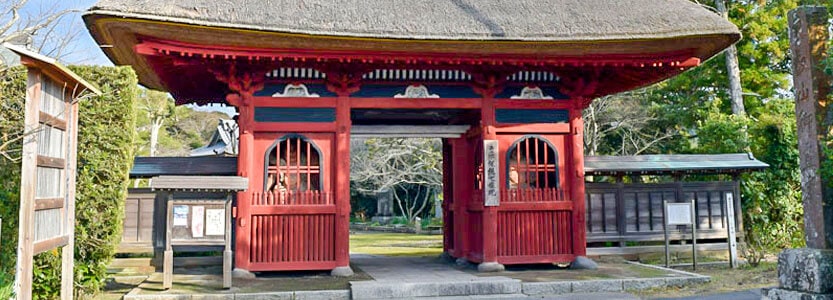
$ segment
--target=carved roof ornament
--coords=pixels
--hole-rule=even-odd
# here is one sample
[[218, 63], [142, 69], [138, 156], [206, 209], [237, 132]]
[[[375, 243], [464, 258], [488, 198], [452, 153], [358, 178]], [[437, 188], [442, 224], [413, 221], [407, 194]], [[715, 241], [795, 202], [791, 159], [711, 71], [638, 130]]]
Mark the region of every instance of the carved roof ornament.
[[394, 95], [394, 98], [440, 98], [440, 96], [436, 94], [430, 94], [427, 88], [423, 85], [410, 85], [405, 90], [404, 94], [398, 94]]
[[272, 97], [321, 97], [317, 94], [310, 94], [307, 87], [303, 84], [287, 84], [283, 92], [284, 93], [278, 92], [272, 95]]
[[511, 99], [554, 99], [553, 97], [544, 94], [541, 88], [537, 87], [524, 87], [519, 95], [511, 96]]

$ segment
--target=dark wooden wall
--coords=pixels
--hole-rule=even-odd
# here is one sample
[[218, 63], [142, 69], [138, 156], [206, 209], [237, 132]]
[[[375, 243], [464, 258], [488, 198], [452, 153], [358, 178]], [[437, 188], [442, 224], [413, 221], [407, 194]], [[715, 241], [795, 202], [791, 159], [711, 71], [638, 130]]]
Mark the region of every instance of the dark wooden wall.
[[[738, 236], [742, 237], [742, 214], [738, 183], [737, 181], [723, 181], [719, 182], [680, 182], [651, 184], [597, 183], [586, 183], [586, 227], [588, 244], [597, 248], [614, 245], [620, 248], [624, 248], [633, 242], [664, 241], [663, 224], [663, 201], [674, 202], [686, 202], [694, 199], [698, 233], [698, 244], [712, 242], [725, 244], [728, 235], [727, 231], [725, 202], [727, 193], [731, 193], [734, 201], [735, 219]], [[685, 235], [675, 226], [670, 231], [671, 240], [690, 239], [690, 229], [685, 229]], [[621, 249], [621, 253], [629, 253], [629, 250]], [[616, 251], [606, 251], [603, 253], [615, 253]]]
[[124, 253], [141, 252], [148, 252], [152, 251], [154, 203], [155, 193], [148, 188], [128, 189], [128, 196], [125, 202], [125, 216], [123, 224], [123, 232], [121, 242], [117, 251]]

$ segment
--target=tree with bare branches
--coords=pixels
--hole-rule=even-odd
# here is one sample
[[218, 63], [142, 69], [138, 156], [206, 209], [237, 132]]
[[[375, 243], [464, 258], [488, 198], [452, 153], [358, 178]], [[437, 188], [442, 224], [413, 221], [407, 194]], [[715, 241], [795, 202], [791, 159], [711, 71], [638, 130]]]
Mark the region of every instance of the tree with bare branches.
[[601, 154], [610, 155], [636, 155], [653, 152], [663, 141], [680, 135], [679, 128], [653, 126], [653, 122], [657, 121], [661, 116], [641, 99], [645, 97], [638, 91], [608, 96], [594, 100], [584, 113], [585, 125], [585, 145], [589, 156]]
[[429, 207], [433, 200], [442, 189], [442, 156], [440, 140], [435, 139], [373, 138], [365, 140], [354, 140], [351, 146], [351, 179], [360, 192], [378, 192], [384, 190], [391, 190], [398, 209], [410, 224]]
[[68, 15], [80, 12], [79, 10], [62, 8], [59, 1], [53, 2], [50, 6], [40, 7], [30, 4], [28, 0], [0, 0], [0, 40], [0, 44], [10, 43], [24, 46], [43, 55], [60, 59], [74, 53], [76, 49], [73, 42], [81, 35], [83, 26], [69, 26], [65, 19]]
[[[7, 43], [22, 45], [34, 51], [48, 56], [60, 58], [73, 52], [71, 43], [81, 31], [79, 27], [73, 30], [60, 25], [62, 18], [76, 11], [71, 9], [61, 9], [55, 4], [49, 7], [42, 9], [27, 8], [28, 0], [0, 0], [0, 41], [0, 45]], [[23, 125], [23, 105], [25, 95], [19, 94], [12, 90], [4, 90], [0, 95], [0, 149], [0, 159], [16, 162], [20, 156], [21, 142], [25, 136], [36, 133], [36, 129], [24, 132]], [[26, 76], [18, 76], [20, 72], [25, 72], [24, 68], [14, 68], [6, 61], [0, 58], [0, 81], [7, 83], [6, 88], [16, 85], [6, 81], [20, 80]], [[21, 85], [26, 83], [15, 83]]]

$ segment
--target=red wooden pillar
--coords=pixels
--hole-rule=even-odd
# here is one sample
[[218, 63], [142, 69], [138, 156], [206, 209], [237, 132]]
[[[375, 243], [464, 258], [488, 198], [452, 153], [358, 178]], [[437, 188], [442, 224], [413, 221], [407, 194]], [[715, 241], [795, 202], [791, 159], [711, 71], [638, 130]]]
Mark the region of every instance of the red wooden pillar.
[[335, 252], [336, 268], [332, 271], [332, 275], [337, 276], [351, 276], [353, 273], [349, 265], [349, 228], [350, 200], [350, 132], [351, 128], [350, 111], [350, 100], [348, 95], [343, 93], [339, 93], [336, 106], [336, 119], [335, 154], [333, 158], [334, 166], [334, 190], [336, 205]]
[[[253, 111], [251, 95], [241, 94], [243, 95], [231, 94], [227, 97], [230, 104], [237, 106], [239, 114], [238, 121], [240, 134], [239, 138], [238, 159], [238, 176], [249, 178], [249, 175], [253, 172], [252, 167], [253, 148], [254, 141], [253, 134], [254, 126]], [[236, 230], [235, 241], [236, 247], [234, 252], [235, 260], [235, 267], [245, 270], [248, 270], [250, 263], [250, 253], [251, 237], [250, 230], [251, 226], [250, 221], [251, 191], [256, 190], [256, 182], [249, 180], [249, 190], [237, 193], [236, 220]]]
[[453, 244], [454, 234], [452, 218], [453, 218], [452, 207], [454, 201], [456, 200], [453, 195], [453, 187], [451, 174], [453, 169], [451, 140], [446, 138], [442, 139], [442, 179], [443, 199], [442, 203], [443, 231], [443, 251], [444, 255], [450, 255], [454, 247]]
[[[478, 271], [485, 272], [503, 271], [503, 265], [497, 263], [497, 245], [498, 241], [497, 230], [497, 207], [493, 206], [484, 206], [482, 214], [482, 223], [483, 261], [478, 267]], [[481, 110], [481, 124], [482, 140], [496, 140], [497, 136], [495, 129], [494, 91], [484, 93]], [[502, 182], [500, 172], [496, 175], [498, 183]]]
[[572, 218], [573, 250], [573, 254], [577, 256], [586, 256], [586, 235], [585, 212], [585, 192], [583, 132], [584, 126], [582, 115], [583, 101], [579, 99], [574, 101], [575, 105], [570, 111], [570, 136], [569, 143], [571, 151], [571, 158], [570, 191], [570, 196], [573, 202]]
[[473, 158], [470, 154], [467, 138], [463, 137], [451, 140], [453, 162], [454, 166], [452, 169], [453, 190], [454, 228], [454, 249], [452, 256], [459, 258], [463, 258], [467, 255], [470, 248], [468, 244], [468, 237], [465, 235], [472, 234], [467, 230], [468, 218], [467, 206], [473, 191], [472, 187], [475, 181], [472, 178], [473, 170]]

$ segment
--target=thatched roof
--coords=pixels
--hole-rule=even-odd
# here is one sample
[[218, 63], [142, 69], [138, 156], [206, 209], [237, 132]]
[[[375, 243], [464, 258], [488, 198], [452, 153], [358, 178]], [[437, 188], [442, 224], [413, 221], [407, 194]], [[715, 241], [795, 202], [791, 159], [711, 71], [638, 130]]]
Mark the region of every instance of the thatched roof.
[[461, 0], [200, 0], [100, 0], [87, 14], [116, 16], [217, 27], [236, 28], [253, 30], [320, 35], [402, 39], [564, 41], [655, 39], [683, 36], [721, 34], [738, 35], [738, 29], [728, 21], [688, 0]]

